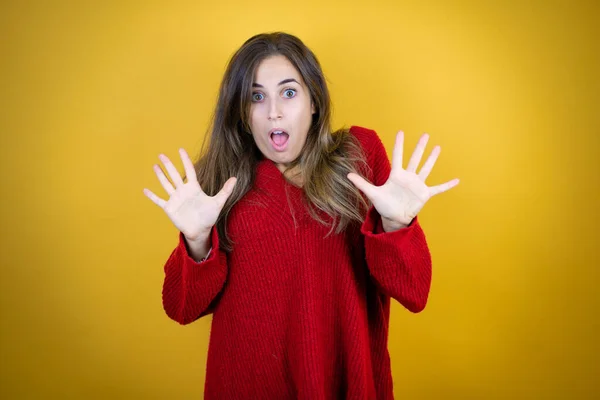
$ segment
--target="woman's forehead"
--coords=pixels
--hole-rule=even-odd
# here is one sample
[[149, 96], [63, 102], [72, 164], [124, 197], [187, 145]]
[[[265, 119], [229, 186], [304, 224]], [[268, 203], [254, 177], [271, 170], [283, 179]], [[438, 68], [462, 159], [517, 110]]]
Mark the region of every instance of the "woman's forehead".
[[276, 56], [269, 57], [261, 61], [256, 71], [253, 83], [257, 86], [276, 86], [284, 81], [294, 80], [302, 85], [302, 78], [297, 70], [294, 66], [285, 56], [278, 55]]

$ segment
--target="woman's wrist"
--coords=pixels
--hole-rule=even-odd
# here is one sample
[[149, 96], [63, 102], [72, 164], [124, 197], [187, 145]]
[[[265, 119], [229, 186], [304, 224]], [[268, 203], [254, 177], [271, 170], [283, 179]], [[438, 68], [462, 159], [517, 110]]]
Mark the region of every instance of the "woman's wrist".
[[185, 238], [189, 253], [192, 258], [198, 262], [204, 261], [210, 255], [211, 247], [211, 241], [210, 243], [211, 235], [210, 229], [207, 233], [201, 234], [198, 238], [191, 240], [184, 236]]

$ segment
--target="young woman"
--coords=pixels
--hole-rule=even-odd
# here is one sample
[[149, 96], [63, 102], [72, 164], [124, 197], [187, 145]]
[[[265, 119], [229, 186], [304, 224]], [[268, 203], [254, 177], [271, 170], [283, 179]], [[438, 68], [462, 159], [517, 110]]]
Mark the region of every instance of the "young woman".
[[416, 217], [428, 199], [457, 185], [458, 179], [431, 188], [424, 183], [441, 151], [437, 145], [418, 173], [417, 169], [429, 137], [423, 134], [405, 170], [402, 166], [403, 132], [397, 134], [391, 166], [382, 143], [374, 131], [357, 126], [333, 131], [330, 124], [330, 96], [318, 59], [297, 37], [283, 33], [259, 34], [246, 41], [230, 60], [221, 85], [208, 143], [195, 166], [182, 148], [180, 154], [187, 179], [182, 178], [171, 161], [164, 155], [159, 156], [170, 179], [157, 164], [153, 167], [169, 199], [163, 200], [145, 188], [145, 195], [162, 208], [180, 232], [179, 243], [164, 266], [163, 306], [169, 318], [186, 325], [209, 313], [213, 314], [205, 386], [205, 399], [393, 399], [392, 378], [387, 344], [391, 297], [414, 313], [425, 308], [431, 282], [431, 260], [425, 236]]

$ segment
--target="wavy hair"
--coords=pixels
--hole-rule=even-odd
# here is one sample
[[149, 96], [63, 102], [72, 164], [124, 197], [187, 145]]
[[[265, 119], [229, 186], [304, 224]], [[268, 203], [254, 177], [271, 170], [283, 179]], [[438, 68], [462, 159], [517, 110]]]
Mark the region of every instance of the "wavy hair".
[[[250, 134], [249, 122], [253, 80], [260, 61], [276, 55], [284, 55], [296, 68], [307, 86], [315, 109], [305, 144], [297, 159], [290, 163], [283, 175], [298, 166], [303, 182], [303, 190], [312, 217], [320, 223], [332, 226], [328, 234], [342, 232], [350, 223], [362, 221], [369, 206], [368, 199], [346, 178], [349, 172], [364, 173], [366, 165], [364, 153], [355, 137], [345, 127], [334, 132], [331, 128], [331, 104], [329, 91], [319, 62], [314, 54], [298, 37], [282, 32], [257, 34], [246, 41], [231, 57], [220, 86], [218, 98], [207, 134], [203, 143], [200, 157], [195, 165], [198, 180], [203, 190], [209, 195], [215, 195], [230, 177], [236, 176], [237, 182], [216, 223], [221, 249], [232, 251], [232, 243], [226, 231], [227, 219], [232, 208], [253, 187], [256, 165], [263, 157]], [[330, 217], [330, 222], [319, 216], [318, 209]]]

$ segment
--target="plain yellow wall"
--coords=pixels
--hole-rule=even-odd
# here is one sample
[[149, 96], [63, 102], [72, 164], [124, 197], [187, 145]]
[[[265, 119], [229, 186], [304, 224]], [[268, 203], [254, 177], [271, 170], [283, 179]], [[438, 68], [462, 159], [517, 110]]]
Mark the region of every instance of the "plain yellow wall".
[[176, 244], [178, 234], [165, 215], [141, 193], [145, 186], [163, 194], [151, 168], [161, 151], [176, 158], [178, 146], [198, 153], [227, 59], [249, 36], [262, 31], [284, 30], [299, 36], [317, 53], [329, 80], [335, 109], [334, 126], [357, 124], [378, 130], [390, 155], [396, 130], [406, 131], [405, 160], [424, 131], [431, 134], [430, 146], [440, 143], [443, 152], [428, 182], [434, 185], [459, 176], [461, 185], [429, 202], [420, 215], [433, 255], [434, 278], [428, 308], [415, 316], [394, 302], [389, 340], [396, 394], [400, 399], [585, 399], [599, 396], [598, 224], [599, 76], [599, 6], [593, 2], [448, 2], [270, 2], [259, 0], [210, 2], [80, 2], [4, 1], [0, 7], [1, 260], [1, 398], [9, 399], [202, 399], [210, 316], [184, 327], [168, 319], [160, 305], [164, 262]]

